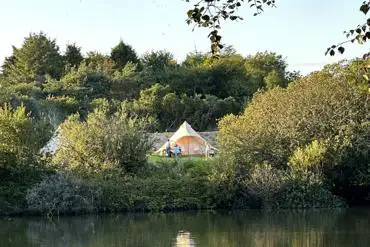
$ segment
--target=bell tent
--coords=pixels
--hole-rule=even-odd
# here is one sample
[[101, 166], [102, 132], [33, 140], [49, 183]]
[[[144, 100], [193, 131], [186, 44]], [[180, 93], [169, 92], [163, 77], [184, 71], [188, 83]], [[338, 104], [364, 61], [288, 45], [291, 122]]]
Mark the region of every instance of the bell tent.
[[[202, 137], [185, 121], [174, 134], [169, 138], [171, 148], [172, 150], [175, 144], [181, 147], [182, 155], [206, 155], [207, 146], [209, 150], [215, 150], [215, 148], [213, 147]], [[166, 143], [155, 152], [158, 154], [163, 154], [166, 150]]]

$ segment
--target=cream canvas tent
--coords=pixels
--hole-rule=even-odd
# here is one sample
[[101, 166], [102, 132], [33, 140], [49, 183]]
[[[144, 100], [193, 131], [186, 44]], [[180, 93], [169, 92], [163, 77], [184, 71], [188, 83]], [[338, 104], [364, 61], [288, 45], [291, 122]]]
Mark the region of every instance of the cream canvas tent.
[[[182, 155], [205, 155], [207, 147], [212, 150], [217, 150], [213, 147], [202, 137], [185, 121], [174, 134], [170, 137], [171, 149], [173, 149], [173, 146], [176, 144], [180, 146], [182, 151]], [[165, 144], [155, 152], [160, 155], [161, 155], [165, 152], [166, 144]]]

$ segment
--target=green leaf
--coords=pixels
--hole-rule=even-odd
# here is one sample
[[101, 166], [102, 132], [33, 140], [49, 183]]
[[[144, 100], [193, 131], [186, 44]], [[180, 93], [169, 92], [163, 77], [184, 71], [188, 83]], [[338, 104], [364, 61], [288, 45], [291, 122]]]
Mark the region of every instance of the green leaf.
[[344, 47], [340, 46], [338, 49], [338, 50], [342, 55], [344, 53], [345, 49]]
[[190, 18], [192, 15], [194, 11], [193, 10], [189, 10], [187, 13], [188, 17]]
[[360, 11], [364, 13], [366, 15], [367, 14], [369, 10], [369, 6], [367, 4], [363, 4], [360, 8]]
[[203, 15], [202, 18], [203, 20], [208, 21], [210, 20], [210, 16], [208, 15]]

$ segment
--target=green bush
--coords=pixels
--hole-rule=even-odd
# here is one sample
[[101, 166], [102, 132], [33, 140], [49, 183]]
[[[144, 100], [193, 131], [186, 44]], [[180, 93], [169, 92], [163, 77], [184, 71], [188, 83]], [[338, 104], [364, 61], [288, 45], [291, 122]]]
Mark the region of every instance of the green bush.
[[345, 200], [333, 194], [322, 181], [322, 178], [315, 174], [310, 172], [293, 172], [289, 174], [286, 184], [277, 197], [278, 207], [283, 208], [330, 208], [345, 207], [346, 205]]
[[197, 178], [169, 178], [165, 179], [152, 177], [150, 178], [131, 178], [119, 179], [112, 181], [106, 181], [101, 183], [102, 189], [103, 191], [102, 210], [107, 211], [164, 211], [185, 210], [211, 208], [214, 206], [210, 201], [208, 195], [209, 194], [207, 181], [205, 179]]
[[13, 171], [22, 171], [22, 169], [27, 169], [30, 164], [34, 165], [37, 156], [41, 147], [47, 142], [51, 135], [51, 128], [44, 122], [31, 118], [27, 112], [25, 107], [20, 107], [13, 109], [6, 105], [0, 108], [0, 168]]
[[25, 212], [27, 208], [27, 203], [26, 198], [27, 190], [40, 181], [43, 175], [46, 175], [52, 171], [46, 167], [44, 161], [34, 157], [33, 163], [24, 164], [16, 169], [10, 169], [0, 168], [0, 215], [5, 214], [20, 214]]
[[[256, 165], [267, 162], [273, 167], [283, 171], [292, 169], [296, 172], [313, 172], [317, 175], [322, 176], [323, 183], [313, 184], [310, 188], [322, 188], [322, 195], [327, 194], [328, 198], [332, 197], [332, 193], [346, 197], [351, 198], [350, 191], [354, 192], [356, 187], [362, 190], [369, 186], [369, 165], [370, 108], [368, 91], [363, 90], [362, 82], [355, 81], [352, 72], [346, 68], [342, 68], [341, 72], [336, 74], [332, 71], [324, 70], [302, 78], [290, 84], [286, 89], [278, 88], [256, 94], [241, 116], [230, 115], [222, 119], [219, 124], [220, 129], [218, 137], [221, 165], [217, 166], [219, 171], [218, 177], [223, 179], [233, 187], [237, 187], [249, 177]], [[307, 198], [308, 203], [313, 200]]]
[[325, 156], [327, 152], [327, 148], [324, 142], [320, 142], [315, 140], [303, 148], [298, 148], [292, 155], [289, 160], [288, 164], [293, 170], [300, 171], [314, 171], [317, 173], [321, 173], [323, 169], [321, 166], [324, 162]]
[[51, 135], [49, 125], [42, 121], [30, 117], [25, 107], [19, 107], [14, 109], [6, 105], [0, 108], [0, 214], [19, 213], [25, 209], [25, 197], [27, 188], [39, 180], [40, 176], [44, 171], [44, 165], [39, 158], [39, 150], [47, 141]]
[[254, 167], [245, 183], [246, 189], [249, 194], [257, 199], [262, 202], [262, 207], [268, 209], [272, 208], [276, 202], [276, 195], [281, 192], [286, 184], [285, 178], [283, 172], [277, 169], [266, 163], [262, 164]]
[[139, 171], [146, 163], [147, 155], [152, 147], [152, 140], [147, 130], [148, 123], [145, 119], [131, 118], [120, 108], [114, 115], [109, 115], [106, 109], [97, 109], [88, 115], [86, 122], [81, 122], [78, 115], [74, 115], [70, 117], [61, 125], [59, 144], [52, 162], [62, 168], [84, 174], [93, 173], [100, 173], [105, 171], [114, 170], [132, 173]]
[[184, 159], [176, 160], [164, 159], [154, 164], [148, 164], [142, 172], [134, 177], [132, 176], [110, 176], [108, 179], [96, 181], [103, 189], [103, 194], [102, 209], [106, 211], [167, 211], [197, 209], [212, 208], [216, 207], [217, 199], [217, 192], [214, 187], [208, 176], [210, 172], [212, 163], [208, 160], [190, 160]]
[[98, 210], [98, 206], [101, 199], [101, 190], [97, 187], [92, 186], [87, 182], [83, 180], [61, 174], [55, 174], [44, 178], [40, 183], [39, 183], [28, 190], [26, 197], [28, 208], [32, 213], [38, 213], [51, 215], [56, 214], [91, 212]]
[[20, 83], [9, 86], [7, 89], [15, 95], [22, 95], [32, 97], [36, 99], [43, 97], [44, 94], [43, 93], [40, 86], [42, 85], [38, 83], [33, 82], [35, 83]]
[[240, 116], [229, 116], [221, 120], [219, 124], [219, 145], [224, 162], [235, 163], [250, 167], [267, 161], [276, 168], [286, 168], [290, 157], [296, 149], [308, 145], [314, 140], [332, 140], [340, 131], [343, 126], [352, 123], [358, 126], [369, 117], [368, 93], [348, 82], [343, 78], [333, 76], [326, 72], [317, 72], [290, 84], [287, 89], [277, 88], [255, 95], [252, 101], [245, 110], [244, 114]]

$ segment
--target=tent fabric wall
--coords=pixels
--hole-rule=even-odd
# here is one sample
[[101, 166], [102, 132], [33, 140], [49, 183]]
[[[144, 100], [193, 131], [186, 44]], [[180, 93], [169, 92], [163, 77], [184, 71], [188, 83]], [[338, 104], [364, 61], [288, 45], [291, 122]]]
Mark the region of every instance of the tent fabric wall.
[[207, 143], [197, 137], [191, 136], [186, 136], [177, 140], [176, 143], [178, 145], [182, 148], [182, 154], [185, 155], [200, 155], [205, 154], [206, 147]]
[[[207, 146], [211, 149], [216, 149], [213, 147], [202, 137], [185, 121], [184, 122], [174, 134], [173, 134], [170, 139], [171, 146], [171, 150], [175, 144], [179, 145], [181, 147], [182, 151], [182, 155], [205, 155]], [[155, 152], [158, 154], [162, 154], [165, 150], [165, 144]]]

